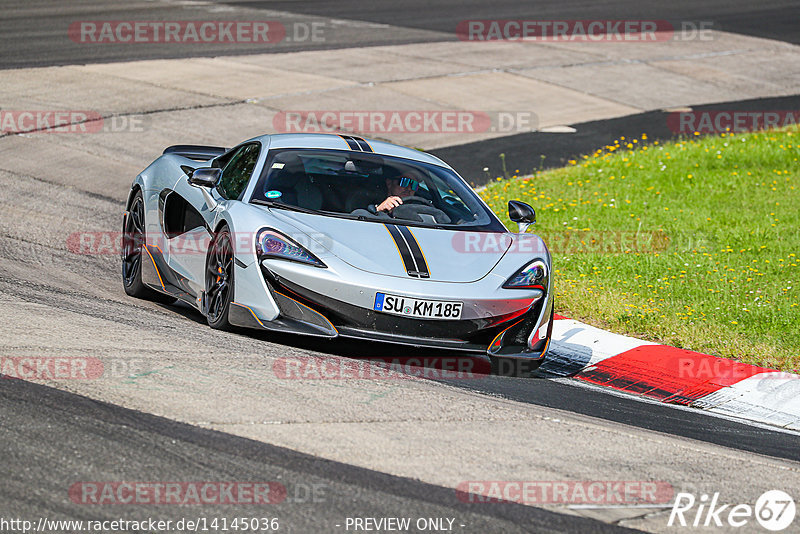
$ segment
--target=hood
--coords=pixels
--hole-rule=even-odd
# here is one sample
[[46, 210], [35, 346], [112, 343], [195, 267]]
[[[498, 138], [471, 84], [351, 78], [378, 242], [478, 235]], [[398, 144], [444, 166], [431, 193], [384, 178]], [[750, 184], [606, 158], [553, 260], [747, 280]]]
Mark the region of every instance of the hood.
[[[306, 234], [320, 246], [351, 266], [366, 272], [408, 278], [407, 266], [424, 271], [427, 265], [428, 280], [446, 282], [473, 282], [486, 276], [500, 260], [512, 244], [511, 234], [484, 232], [470, 232], [395, 225], [296, 212], [279, 209], [270, 209], [274, 216]], [[420, 255], [424, 258], [424, 265], [417, 261]]]

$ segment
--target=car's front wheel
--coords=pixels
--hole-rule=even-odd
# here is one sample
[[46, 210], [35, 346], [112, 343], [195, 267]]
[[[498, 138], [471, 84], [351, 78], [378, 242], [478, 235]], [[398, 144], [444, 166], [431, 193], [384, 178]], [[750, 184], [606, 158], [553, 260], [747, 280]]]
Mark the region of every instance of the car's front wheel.
[[234, 260], [231, 233], [226, 225], [215, 235], [210, 247], [206, 263], [206, 281], [205, 285], [206, 313], [208, 323], [213, 329], [228, 330], [232, 328], [228, 319], [230, 308], [234, 293]]
[[141, 191], [136, 192], [123, 223], [122, 250], [122, 275], [124, 291], [130, 296], [170, 305], [176, 301], [174, 297], [157, 292], [143, 283], [142, 278], [142, 263], [144, 259], [145, 229], [144, 201]]

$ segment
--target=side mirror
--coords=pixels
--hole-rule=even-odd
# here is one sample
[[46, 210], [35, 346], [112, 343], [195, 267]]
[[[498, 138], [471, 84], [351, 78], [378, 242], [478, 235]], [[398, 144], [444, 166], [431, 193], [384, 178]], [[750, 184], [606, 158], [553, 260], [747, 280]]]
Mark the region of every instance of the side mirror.
[[217, 168], [200, 168], [193, 171], [188, 178], [188, 183], [195, 186], [207, 188], [211, 188], [216, 187], [219, 182], [221, 175], [221, 169]]
[[525, 233], [530, 225], [534, 224], [536, 221], [535, 209], [528, 204], [517, 200], [510, 200], [508, 203], [508, 213], [510, 220], [519, 224], [519, 233]]

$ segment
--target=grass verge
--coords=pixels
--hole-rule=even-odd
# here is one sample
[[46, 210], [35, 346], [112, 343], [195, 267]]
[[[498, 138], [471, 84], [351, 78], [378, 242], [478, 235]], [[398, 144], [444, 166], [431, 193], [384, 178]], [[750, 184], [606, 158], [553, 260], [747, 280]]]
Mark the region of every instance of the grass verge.
[[480, 195], [508, 224], [506, 202], [511, 199], [524, 200], [536, 208], [538, 221], [533, 230], [546, 240], [554, 258], [557, 312], [612, 331], [709, 354], [787, 371], [800, 368], [800, 169], [800, 128], [784, 130], [689, 138], [663, 144], [648, 143], [646, 135], [634, 140], [623, 138], [563, 168], [542, 172], [528, 178], [494, 181]]

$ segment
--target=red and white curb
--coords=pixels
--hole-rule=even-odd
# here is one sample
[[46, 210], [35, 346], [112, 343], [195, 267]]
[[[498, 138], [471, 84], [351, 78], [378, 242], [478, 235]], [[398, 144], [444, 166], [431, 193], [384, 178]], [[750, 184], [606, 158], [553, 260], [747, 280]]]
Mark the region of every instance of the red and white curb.
[[800, 432], [800, 375], [745, 364], [722, 358], [645, 341], [608, 332], [578, 321], [555, 315], [550, 351], [540, 370], [547, 374], [567, 377], [665, 403], [692, 407], [720, 415], [757, 422]]

